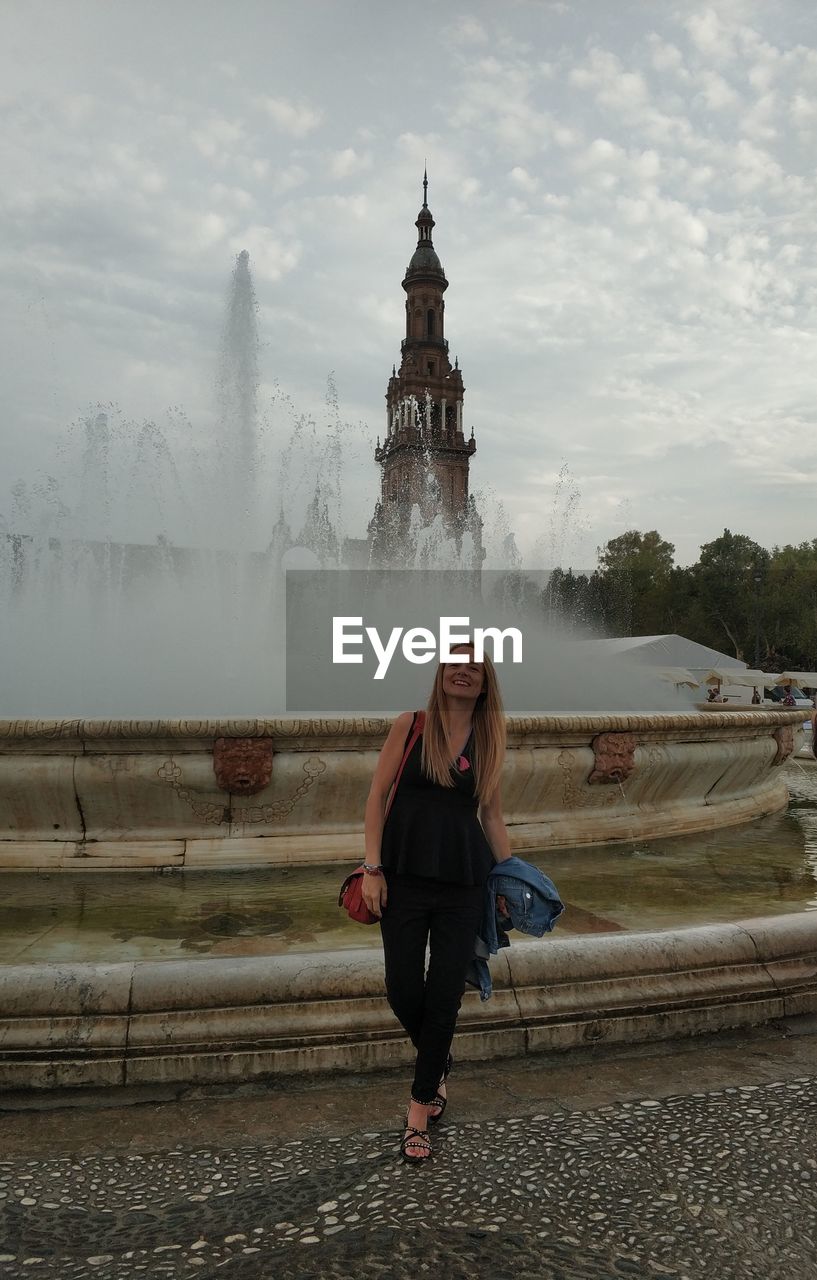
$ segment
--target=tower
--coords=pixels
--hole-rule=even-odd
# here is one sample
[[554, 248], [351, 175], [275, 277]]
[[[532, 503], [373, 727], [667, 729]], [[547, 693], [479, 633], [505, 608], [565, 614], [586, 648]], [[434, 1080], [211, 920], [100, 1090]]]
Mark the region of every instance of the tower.
[[417, 528], [417, 510], [421, 528], [440, 517], [443, 531], [461, 550], [464, 533], [470, 534], [468, 553], [470, 567], [479, 567], [483, 558], [481, 523], [469, 491], [469, 462], [477, 447], [472, 431], [466, 440], [463, 429], [464, 382], [457, 361], [451, 366], [445, 334], [445, 292], [449, 285], [431, 239], [435, 222], [427, 203], [428, 173], [423, 174], [423, 204], [416, 221], [418, 243], [404, 276], [406, 326], [399, 369], [393, 367], [386, 394], [386, 429], [382, 445], [379, 438], [374, 457], [381, 467], [381, 493], [369, 530], [372, 562], [383, 564], [413, 563], [412, 530]]

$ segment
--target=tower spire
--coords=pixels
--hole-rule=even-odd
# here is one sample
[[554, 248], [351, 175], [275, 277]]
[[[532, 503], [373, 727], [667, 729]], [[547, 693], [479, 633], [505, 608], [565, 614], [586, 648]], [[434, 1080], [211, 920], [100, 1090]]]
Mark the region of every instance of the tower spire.
[[423, 190], [424, 194], [423, 203], [423, 207], [426, 208], [427, 206], [427, 190], [428, 186], [427, 171], [427, 165], [424, 161], [424, 167]]

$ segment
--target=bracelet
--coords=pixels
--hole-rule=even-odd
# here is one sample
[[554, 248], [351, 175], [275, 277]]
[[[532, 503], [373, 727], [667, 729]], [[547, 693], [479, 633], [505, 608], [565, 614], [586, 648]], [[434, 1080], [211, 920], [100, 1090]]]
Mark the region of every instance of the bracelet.
[[375, 865], [364, 862], [362, 865], [364, 872], [374, 876], [382, 876], [383, 872], [382, 865], [379, 864]]

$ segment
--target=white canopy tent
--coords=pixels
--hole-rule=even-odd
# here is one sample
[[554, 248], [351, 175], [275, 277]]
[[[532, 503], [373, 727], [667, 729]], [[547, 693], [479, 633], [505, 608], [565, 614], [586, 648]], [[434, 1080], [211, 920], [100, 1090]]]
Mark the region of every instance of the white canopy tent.
[[728, 668], [735, 671], [746, 670], [745, 662], [676, 634], [665, 634], [653, 636], [628, 637], [579, 642], [589, 648], [596, 648], [600, 651], [618, 653], [632, 660], [655, 668], [666, 669], [681, 668], [688, 671], [699, 681], [712, 668]]
[[757, 689], [762, 697], [764, 688], [790, 683], [799, 688], [817, 689], [817, 672], [787, 671], [779, 675], [750, 668], [745, 662], [676, 634], [580, 640], [573, 641], [573, 652], [592, 663], [595, 655], [613, 654], [639, 666], [650, 668], [652, 676], [675, 688], [676, 693], [691, 704], [698, 704], [706, 698], [706, 691], [701, 686], [718, 686], [721, 695], [725, 689], [728, 701], [749, 704], [749, 694], [740, 690]]
[[731, 685], [748, 686], [759, 688], [770, 686], [778, 681], [780, 677], [755, 670], [718, 667], [711, 669], [706, 675], [703, 682], [709, 684], [713, 683]]
[[660, 679], [664, 680], [678, 687], [683, 686], [695, 689], [700, 686], [700, 681], [693, 676], [691, 672], [683, 668], [675, 667], [668, 668], [657, 668], [656, 673]]

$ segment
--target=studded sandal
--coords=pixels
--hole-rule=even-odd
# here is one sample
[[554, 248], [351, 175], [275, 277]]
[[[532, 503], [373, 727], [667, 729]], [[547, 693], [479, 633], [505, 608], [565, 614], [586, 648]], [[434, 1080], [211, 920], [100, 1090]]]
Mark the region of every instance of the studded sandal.
[[441, 1119], [447, 1105], [447, 1096], [437, 1093], [429, 1106], [439, 1109], [434, 1113], [429, 1112], [428, 1119], [429, 1125], [438, 1123]]
[[[448, 1101], [447, 1097], [438, 1092], [435, 1097], [429, 1105], [431, 1107], [439, 1108], [434, 1115], [429, 1111], [428, 1120], [428, 1124], [434, 1124], [440, 1121], [444, 1113]], [[449, 1052], [445, 1069], [440, 1085], [445, 1084], [448, 1077], [453, 1066], [453, 1058]]]
[[[402, 1140], [400, 1146], [401, 1155], [404, 1161], [410, 1164], [422, 1164], [432, 1157], [432, 1146], [429, 1140], [427, 1131], [408, 1126]], [[429, 1155], [408, 1155], [409, 1150], [427, 1151]]]

